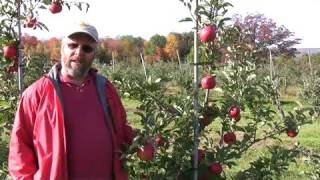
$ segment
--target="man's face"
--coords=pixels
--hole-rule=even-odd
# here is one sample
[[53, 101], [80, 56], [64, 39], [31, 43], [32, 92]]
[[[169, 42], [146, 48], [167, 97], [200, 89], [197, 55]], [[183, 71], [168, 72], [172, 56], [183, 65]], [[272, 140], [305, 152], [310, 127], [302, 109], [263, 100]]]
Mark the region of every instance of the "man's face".
[[92, 40], [88, 35], [82, 33], [78, 33], [73, 35], [68, 38], [66, 38], [62, 41], [61, 54], [62, 73], [70, 78], [75, 79], [81, 80], [82, 79], [86, 76], [93, 62], [96, 52], [97, 43]]

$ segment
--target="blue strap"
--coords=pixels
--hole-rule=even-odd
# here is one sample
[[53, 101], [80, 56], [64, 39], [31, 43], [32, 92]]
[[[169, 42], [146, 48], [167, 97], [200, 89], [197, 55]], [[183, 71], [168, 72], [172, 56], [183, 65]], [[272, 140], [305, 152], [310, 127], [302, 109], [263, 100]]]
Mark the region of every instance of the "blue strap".
[[[110, 107], [106, 99], [106, 93], [105, 88], [107, 80], [105, 77], [99, 74], [97, 74], [96, 79], [96, 84], [99, 98], [101, 105], [102, 105], [105, 116], [105, 120], [107, 121], [110, 120], [112, 125], [113, 130], [116, 130], [114, 124], [114, 120], [111, 111], [110, 112]], [[106, 125], [108, 126], [108, 124], [106, 121]]]
[[59, 87], [59, 83], [60, 81], [59, 76], [59, 72], [58, 74], [60, 67], [61, 69], [61, 64], [57, 63], [58, 64], [55, 64], [49, 72], [48, 75], [49, 79], [52, 83], [58, 96], [59, 97], [63, 112], [64, 112], [64, 107], [63, 100], [60, 88]]

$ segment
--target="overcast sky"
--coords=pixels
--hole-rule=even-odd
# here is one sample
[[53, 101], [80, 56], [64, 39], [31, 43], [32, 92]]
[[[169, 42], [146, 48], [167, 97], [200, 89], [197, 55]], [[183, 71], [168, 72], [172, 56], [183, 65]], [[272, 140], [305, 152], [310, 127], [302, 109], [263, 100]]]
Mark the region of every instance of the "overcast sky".
[[[194, 25], [191, 23], [179, 23], [178, 21], [190, 15], [188, 9], [178, 0], [82, 0], [90, 3], [90, 8], [88, 13], [79, 11], [75, 7], [70, 11], [63, 9], [62, 13], [53, 15], [47, 11], [41, 11], [39, 19], [47, 25], [50, 31], [31, 30], [22, 28], [22, 31], [35, 36], [41, 39], [53, 37], [61, 37], [68, 27], [68, 25], [80, 20], [88, 21], [96, 26], [101, 37], [115, 37], [123, 35], [132, 35], [136, 37], [141, 37], [147, 40], [154, 34], [167, 35], [171, 32], [189, 32]], [[295, 33], [295, 37], [302, 39], [302, 43], [296, 47], [316, 48], [320, 48], [320, 29], [319, 16], [320, 0], [232, 0], [228, 0], [235, 6], [230, 9], [230, 14], [238, 13], [244, 15], [251, 13], [263, 13], [267, 17], [273, 19], [277, 24], [286, 26], [290, 31]]]

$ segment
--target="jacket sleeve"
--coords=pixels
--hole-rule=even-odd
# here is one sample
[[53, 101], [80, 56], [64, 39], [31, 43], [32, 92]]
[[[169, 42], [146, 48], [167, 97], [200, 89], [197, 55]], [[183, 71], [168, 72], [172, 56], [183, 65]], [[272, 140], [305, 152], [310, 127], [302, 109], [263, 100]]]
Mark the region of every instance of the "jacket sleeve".
[[33, 179], [33, 175], [37, 172], [37, 162], [34, 150], [33, 139], [33, 123], [35, 116], [35, 114], [32, 108], [34, 108], [35, 104], [31, 102], [31, 99], [27, 98], [23, 95], [20, 100], [17, 110], [13, 126], [9, 147], [8, 167], [10, 176], [14, 179], [25, 180]]
[[135, 133], [131, 126], [129, 125], [127, 121], [127, 117], [125, 109], [117, 92], [117, 91], [113, 85], [110, 81], [107, 81], [107, 95], [108, 101], [110, 104], [112, 113], [114, 117], [114, 124], [116, 129], [118, 140], [123, 143], [130, 144], [131, 144], [133, 139], [135, 135]]
[[[133, 137], [135, 133], [132, 128], [127, 122], [126, 113], [125, 109], [117, 92], [113, 85], [112, 86], [111, 82], [107, 81], [107, 99], [111, 107], [111, 111], [113, 116], [114, 124], [116, 131], [117, 148], [125, 147], [122, 145], [130, 144], [132, 143]], [[121, 154], [116, 153], [118, 154], [115, 154], [114, 165], [114, 171], [115, 179], [120, 180], [128, 180], [128, 174], [127, 170], [123, 168], [124, 163], [125, 165], [125, 161], [124, 159], [120, 159]]]

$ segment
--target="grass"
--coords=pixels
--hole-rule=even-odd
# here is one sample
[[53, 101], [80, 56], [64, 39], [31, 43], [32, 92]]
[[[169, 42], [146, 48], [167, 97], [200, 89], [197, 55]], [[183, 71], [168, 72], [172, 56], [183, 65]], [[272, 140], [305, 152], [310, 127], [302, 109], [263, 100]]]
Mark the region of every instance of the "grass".
[[128, 123], [134, 127], [135, 128], [142, 128], [139, 117], [139, 116], [133, 113], [136, 111], [137, 111], [137, 107], [139, 106], [139, 102], [138, 101], [127, 98], [124, 98], [123, 101], [123, 103], [125, 107], [127, 113], [127, 117]]
[[320, 127], [320, 120], [316, 121], [312, 124], [309, 124], [302, 127], [298, 137], [297, 138], [298, 141], [304, 146], [310, 148], [319, 153], [320, 153], [320, 135], [319, 131]]

